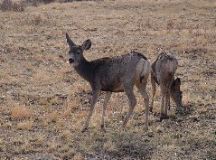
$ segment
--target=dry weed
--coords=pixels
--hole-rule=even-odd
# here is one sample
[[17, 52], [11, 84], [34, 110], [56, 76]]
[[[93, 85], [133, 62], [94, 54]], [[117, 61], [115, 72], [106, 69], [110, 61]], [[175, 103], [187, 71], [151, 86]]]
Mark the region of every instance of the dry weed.
[[11, 118], [13, 119], [20, 120], [24, 119], [29, 118], [32, 116], [32, 111], [28, 108], [26, 106], [22, 106], [18, 105], [14, 107], [11, 109]]
[[33, 125], [33, 122], [31, 121], [25, 121], [23, 122], [19, 122], [17, 125], [17, 129], [24, 130], [31, 130]]
[[[210, 0], [200, 0], [198, 4], [196, 0], [188, 2], [177, 0], [159, 0], [155, 1], [139, 0], [128, 1], [119, 0], [117, 1], [83, 2], [42, 4], [38, 7], [28, 7], [23, 13], [5, 12], [0, 11], [0, 100], [1, 104], [0, 115], [0, 159], [44, 159], [55, 159], [48, 156], [58, 159], [153, 159], [214, 159], [215, 133], [215, 45], [215, 15], [213, 11], [216, 5]], [[136, 49], [152, 61], [157, 57], [159, 47], [165, 49], [171, 49], [176, 51], [180, 64], [176, 75], [182, 79], [183, 103], [190, 108], [191, 112], [186, 115], [175, 115], [175, 104], [171, 103], [170, 118], [161, 122], [156, 122], [160, 111], [160, 91], [158, 86], [156, 101], [154, 109], [154, 114], [150, 114], [150, 121], [149, 132], [143, 131], [144, 119], [143, 99], [136, 91], [137, 103], [133, 117], [125, 130], [121, 130], [122, 119], [128, 112], [128, 101], [125, 94], [113, 94], [112, 99], [108, 104], [106, 115], [106, 133], [100, 132], [101, 112], [104, 98], [102, 94], [99, 98], [94, 114], [91, 120], [91, 125], [88, 132], [81, 134], [81, 130], [89, 111], [90, 87], [66, 62], [66, 54], [69, 49], [65, 40], [65, 32], [69, 32], [73, 37], [75, 43], [80, 44], [87, 38], [91, 39], [93, 44], [91, 49], [84, 55], [88, 61], [99, 58], [120, 55], [127, 53], [132, 49]], [[125, 112], [113, 115], [111, 108], [119, 112], [123, 105]], [[151, 96], [151, 87], [149, 82], [148, 91]], [[14, 3], [21, 0], [10, 0]], [[37, 0], [27, 0], [35, 2]], [[36, 119], [32, 115], [37, 115]]]
[[47, 122], [57, 122], [58, 118], [58, 112], [56, 111], [54, 111], [50, 113], [47, 115]]
[[20, 12], [24, 11], [26, 6], [25, 6], [24, 2], [20, 1], [21, 2], [14, 2], [10, 0], [3, 0], [3, 1], [0, 5], [0, 9], [3, 11], [13, 11]]
[[86, 158], [80, 153], [76, 153], [73, 158], [75, 160], [84, 160]]
[[70, 130], [66, 130], [62, 131], [61, 137], [65, 140], [68, 140], [70, 138], [71, 134]]

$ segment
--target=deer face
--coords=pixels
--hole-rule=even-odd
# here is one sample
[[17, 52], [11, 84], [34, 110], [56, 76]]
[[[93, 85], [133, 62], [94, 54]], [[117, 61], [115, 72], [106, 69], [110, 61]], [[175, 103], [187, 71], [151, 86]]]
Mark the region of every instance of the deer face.
[[91, 41], [89, 39], [83, 42], [84, 43], [80, 46], [81, 45], [76, 45], [71, 39], [67, 33], [66, 34], [67, 43], [68, 43], [70, 49], [68, 53], [68, 59], [69, 63], [73, 65], [74, 66], [78, 66], [84, 59], [83, 53], [85, 49], [86, 50], [90, 49], [91, 45]]
[[183, 108], [182, 105], [182, 91], [180, 90], [181, 82], [180, 78], [176, 78], [173, 82], [171, 88], [171, 96], [174, 101], [175, 102], [177, 106], [177, 110], [181, 110]]

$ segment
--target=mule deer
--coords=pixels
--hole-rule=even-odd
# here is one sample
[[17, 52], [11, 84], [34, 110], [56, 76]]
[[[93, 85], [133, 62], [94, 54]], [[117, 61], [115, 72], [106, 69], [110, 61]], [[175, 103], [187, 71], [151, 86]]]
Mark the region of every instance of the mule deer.
[[91, 117], [93, 113], [94, 108], [99, 95], [100, 91], [106, 91], [105, 100], [103, 106], [101, 128], [105, 131], [104, 117], [107, 104], [111, 96], [112, 92], [125, 92], [128, 98], [129, 102], [129, 111], [125, 118], [123, 122], [123, 127], [125, 127], [135, 107], [136, 103], [136, 99], [133, 90], [135, 84], [144, 99], [145, 103], [145, 118], [146, 122], [145, 129], [149, 128], [148, 127], [148, 123], [149, 101], [149, 97], [146, 90], [147, 80], [150, 73], [151, 69], [150, 63], [145, 56], [139, 53], [135, 52], [111, 58], [103, 58], [92, 61], [87, 61], [83, 55], [84, 50], [88, 50], [91, 46], [91, 42], [89, 39], [84, 41], [82, 45], [76, 45], [71, 39], [66, 32], [66, 38], [70, 48], [69, 53], [69, 62], [74, 68], [79, 75], [87, 81], [88, 81], [92, 89], [93, 96], [92, 98], [90, 110], [88, 115], [82, 132], [87, 131]]
[[160, 120], [168, 118], [167, 113], [167, 112], [168, 106], [170, 110], [170, 95], [175, 103], [176, 103], [177, 107], [177, 111], [180, 111], [182, 108], [182, 92], [180, 89], [181, 82], [180, 78], [178, 78], [174, 79], [174, 75], [176, 71], [178, 63], [176, 58], [172, 55], [168, 54], [164, 52], [161, 52], [154, 63], [152, 65], [151, 77], [152, 91], [152, 99], [150, 109], [151, 113], [153, 109], [153, 107], [154, 99], [156, 91], [156, 82], [160, 87], [162, 99], [161, 102], [161, 111]]

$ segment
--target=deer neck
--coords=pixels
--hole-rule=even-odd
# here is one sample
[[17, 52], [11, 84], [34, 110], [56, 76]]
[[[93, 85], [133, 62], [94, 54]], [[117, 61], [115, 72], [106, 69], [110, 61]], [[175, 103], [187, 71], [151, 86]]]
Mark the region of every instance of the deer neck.
[[93, 68], [90, 62], [88, 61], [83, 57], [83, 58], [78, 65], [74, 67], [77, 72], [80, 76], [86, 80], [91, 83], [91, 82], [93, 78], [93, 71], [92, 67]]

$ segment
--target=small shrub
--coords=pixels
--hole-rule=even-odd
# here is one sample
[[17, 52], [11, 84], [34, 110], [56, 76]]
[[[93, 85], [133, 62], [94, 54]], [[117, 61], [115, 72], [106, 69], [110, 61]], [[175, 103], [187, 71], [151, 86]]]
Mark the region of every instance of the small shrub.
[[167, 30], [172, 30], [174, 27], [174, 21], [173, 20], [169, 20], [167, 23]]
[[17, 129], [24, 130], [31, 130], [33, 125], [32, 121], [24, 121], [26, 122], [21, 122], [17, 124]]
[[20, 12], [21, 12], [25, 10], [25, 4], [22, 2], [18, 3], [14, 3], [13, 6], [13, 11]]
[[3, 0], [3, 1], [0, 6], [0, 8], [3, 12], [4, 11], [12, 10], [13, 6], [13, 4], [11, 0]]
[[64, 130], [61, 135], [62, 139], [67, 140], [69, 139], [71, 134], [70, 130]]
[[14, 106], [16, 107], [12, 108], [11, 113], [11, 118], [13, 119], [20, 120], [28, 118], [30, 118], [32, 114], [31, 110], [26, 107], [22, 106]]
[[41, 15], [36, 15], [38, 16], [35, 16], [33, 20], [32, 19], [32, 23], [35, 25], [38, 25], [42, 23], [42, 19]]
[[51, 3], [57, 1], [55, 0], [27, 0], [25, 1], [29, 4], [33, 4], [44, 3], [46, 4]]
[[25, 10], [25, 3], [23, 1], [19, 2], [14, 2], [14, 3], [10, 0], [3, 0], [3, 1], [0, 5], [0, 9], [3, 11], [12, 11], [21, 12]]
[[47, 116], [47, 121], [50, 122], [55, 122], [53, 123], [57, 122], [58, 118], [58, 114], [57, 111], [54, 111]]

